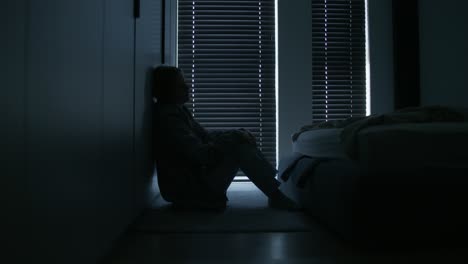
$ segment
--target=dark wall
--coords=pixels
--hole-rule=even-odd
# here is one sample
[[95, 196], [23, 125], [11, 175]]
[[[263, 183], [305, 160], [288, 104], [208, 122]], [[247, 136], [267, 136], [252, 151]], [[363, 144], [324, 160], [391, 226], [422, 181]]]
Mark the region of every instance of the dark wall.
[[455, 0], [440, 1], [434, 0], [421, 0], [419, 4], [420, 31], [421, 81], [421, 102], [423, 105], [442, 104], [453, 106], [461, 106], [468, 107], [468, 83], [467, 79], [468, 69], [468, 32], [467, 28], [468, 22], [468, 16], [465, 14], [468, 9], [468, 2]]
[[393, 0], [368, 0], [368, 42], [369, 70], [370, 98], [371, 114], [379, 114], [394, 111], [394, 54], [393, 31], [393, 23], [392, 8]]
[[26, 169], [24, 165], [26, 160], [26, 134], [25, 105], [26, 81], [24, 77], [25, 67], [26, 22], [24, 18], [26, 14], [26, 1], [21, 1], [7, 1], [0, 10], [0, 26], [1, 30], [0, 53], [0, 119], [1, 123], [0, 134], [0, 203], [2, 210], [0, 221], [1, 226], [3, 247], [1, 253], [5, 256], [4, 252], [16, 256], [20, 256], [24, 253], [15, 251], [33, 244], [27, 238], [31, 231], [30, 222], [31, 217]]
[[292, 152], [291, 135], [304, 125], [310, 123], [312, 119], [312, 80], [311, 76], [312, 72], [312, 38], [311, 33], [312, 31], [311, 0], [296, 0], [293, 5], [291, 0], [278, 0], [278, 25], [277, 42], [278, 56], [277, 60], [278, 70], [278, 93], [277, 107], [278, 115], [278, 151], [279, 160]]
[[465, 77], [468, 70], [466, 62], [468, 58], [468, 52], [466, 48], [468, 44], [468, 32], [465, 28], [468, 20], [464, 12], [468, 6], [467, 2], [453, 0], [441, 2], [435, 0], [413, 1], [393, 0], [394, 4], [395, 70], [395, 105], [397, 109], [402, 107], [434, 104], [463, 107], [468, 107], [468, 85]]
[[1, 188], [3, 209], [2, 218], [9, 230], [3, 238], [9, 245], [8, 252], [16, 256], [17, 260], [54, 263], [93, 263], [110, 249], [113, 241], [123, 232], [154, 194], [151, 156], [150, 147], [150, 105], [147, 96], [146, 72], [156, 59], [145, 46], [135, 49], [137, 29], [148, 27], [144, 23], [137, 25], [133, 16], [133, 1], [123, 0], [42, 0], [9, 0], [2, 7], [2, 35], [1, 58], [2, 71], [1, 90], [2, 149]]
[[415, 107], [420, 105], [420, 76], [419, 39], [419, 24], [418, 13], [419, 15], [418, 4], [419, 0], [393, 0], [393, 30], [394, 62], [394, 105], [395, 109], [399, 109], [409, 107]]
[[153, 177], [154, 168], [151, 156], [151, 111], [153, 103], [152, 97], [150, 72], [153, 66], [160, 64], [161, 60], [161, 17], [162, 13], [161, 8], [161, 0], [141, 0], [140, 17], [136, 20], [135, 31], [135, 100], [135, 159], [136, 173], [141, 176], [136, 179], [136, 186], [137, 190], [142, 190], [135, 193], [136, 208], [140, 208], [146, 204], [159, 193], [156, 177]]

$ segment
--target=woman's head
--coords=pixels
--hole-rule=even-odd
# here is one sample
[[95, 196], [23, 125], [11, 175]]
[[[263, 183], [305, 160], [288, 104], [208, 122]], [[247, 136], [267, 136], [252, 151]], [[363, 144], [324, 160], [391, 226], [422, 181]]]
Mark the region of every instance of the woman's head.
[[188, 101], [189, 97], [188, 87], [185, 82], [182, 71], [176, 67], [170, 66], [160, 66], [155, 68], [153, 72], [153, 97], [157, 99], [158, 102], [165, 103], [184, 103]]

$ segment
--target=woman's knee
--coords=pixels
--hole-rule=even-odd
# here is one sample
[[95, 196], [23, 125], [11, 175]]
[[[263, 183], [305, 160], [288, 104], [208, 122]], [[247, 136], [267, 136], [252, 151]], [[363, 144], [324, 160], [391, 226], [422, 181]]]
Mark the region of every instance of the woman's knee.
[[253, 154], [257, 152], [257, 146], [254, 144], [244, 142], [234, 145], [232, 151], [237, 157], [242, 158], [248, 157], [251, 154]]

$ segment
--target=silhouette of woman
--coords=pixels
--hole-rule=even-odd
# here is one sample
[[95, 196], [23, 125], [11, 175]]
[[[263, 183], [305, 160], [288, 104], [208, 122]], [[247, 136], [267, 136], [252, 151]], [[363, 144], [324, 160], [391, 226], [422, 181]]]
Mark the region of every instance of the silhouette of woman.
[[175, 207], [180, 208], [213, 209], [225, 209], [227, 200], [226, 192], [239, 169], [269, 198], [269, 205], [274, 208], [285, 209], [297, 209], [297, 205], [279, 190], [279, 183], [275, 178], [277, 172], [257, 148], [255, 136], [248, 131], [243, 129], [222, 131], [207, 131], [196, 121], [184, 104], [189, 100], [189, 91], [184, 79], [182, 71], [176, 67], [166, 66], [158, 66], [153, 73], [153, 95], [154, 99], [153, 126], [153, 136], [155, 160], [161, 194], [166, 201], [172, 202]]

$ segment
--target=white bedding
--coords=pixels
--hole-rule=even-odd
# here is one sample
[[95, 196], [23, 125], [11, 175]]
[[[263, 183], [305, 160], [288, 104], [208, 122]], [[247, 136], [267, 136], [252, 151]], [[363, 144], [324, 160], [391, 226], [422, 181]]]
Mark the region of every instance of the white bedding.
[[[395, 164], [405, 166], [435, 166], [468, 167], [468, 122], [463, 123], [434, 123], [385, 125], [366, 128], [359, 132], [358, 141], [359, 161], [366, 164], [370, 164], [378, 166], [385, 164]], [[340, 140], [341, 129], [332, 128], [334, 129], [320, 129], [303, 132], [293, 144], [293, 151], [305, 155], [313, 157], [342, 158], [347, 158]]]
[[305, 155], [312, 157], [341, 158], [345, 158], [346, 155], [340, 142], [340, 134], [343, 129], [331, 128], [329, 129], [320, 129], [303, 132], [293, 144], [293, 151]]

